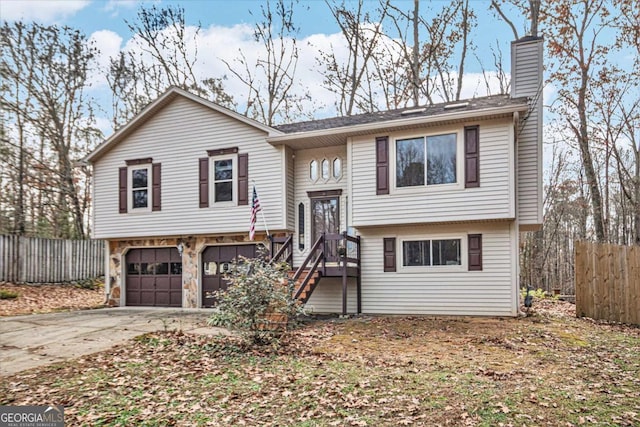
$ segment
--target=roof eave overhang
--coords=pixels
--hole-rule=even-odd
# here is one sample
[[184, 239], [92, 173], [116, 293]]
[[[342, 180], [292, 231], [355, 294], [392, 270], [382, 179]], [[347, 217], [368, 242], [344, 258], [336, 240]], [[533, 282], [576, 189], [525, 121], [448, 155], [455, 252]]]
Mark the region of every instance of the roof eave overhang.
[[258, 122], [234, 111], [228, 109], [177, 87], [172, 87], [154, 101], [148, 105], [136, 116], [99, 145], [89, 154], [82, 160], [89, 163], [94, 163], [112, 148], [138, 128], [178, 96], [184, 97], [213, 110], [226, 115], [250, 126], [265, 132], [269, 138], [285, 134], [278, 130]]
[[472, 119], [484, 119], [492, 117], [509, 116], [515, 113], [528, 111], [529, 107], [527, 103], [521, 103], [497, 107], [487, 108], [479, 110], [470, 110], [450, 112], [429, 116], [410, 117], [369, 123], [344, 126], [327, 129], [291, 133], [268, 137], [266, 141], [273, 145], [288, 145], [294, 148], [311, 148], [324, 139], [334, 141], [341, 139], [344, 144], [347, 137], [352, 136], [371, 134], [405, 128], [412, 128], [456, 121], [466, 121]]

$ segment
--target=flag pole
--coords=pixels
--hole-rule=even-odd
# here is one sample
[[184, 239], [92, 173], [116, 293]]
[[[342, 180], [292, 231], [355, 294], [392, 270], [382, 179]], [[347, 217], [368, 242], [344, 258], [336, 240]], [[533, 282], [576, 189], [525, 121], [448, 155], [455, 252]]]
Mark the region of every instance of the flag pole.
[[[264, 225], [265, 230], [268, 238], [270, 238], [270, 235], [266, 221], [264, 213], [264, 210], [261, 208], [260, 210]], [[253, 185], [254, 189], [256, 192], [257, 194], [257, 188], [255, 182], [255, 180], [252, 180]]]

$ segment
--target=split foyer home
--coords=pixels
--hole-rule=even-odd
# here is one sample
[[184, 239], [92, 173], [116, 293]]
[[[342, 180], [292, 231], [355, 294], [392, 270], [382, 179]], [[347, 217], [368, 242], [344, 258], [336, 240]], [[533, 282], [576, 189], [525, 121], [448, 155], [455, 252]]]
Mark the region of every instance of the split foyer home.
[[[276, 259], [289, 261], [298, 286], [297, 295], [312, 312], [353, 313], [516, 316], [519, 304], [519, 232], [538, 229], [542, 222], [542, 39], [529, 36], [512, 43], [512, 94], [269, 127], [178, 88], [171, 88], [95, 149], [87, 159], [94, 167], [94, 202], [93, 237], [108, 241], [106, 288], [112, 304], [126, 306], [166, 306], [191, 308], [215, 306], [215, 291], [227, 287], [223, 276], [237, 256], [255, 257], [258, 245], [264, 244]], [[253, 242], [248, 235], [254, 186], [260, 198], [261, 210]]]

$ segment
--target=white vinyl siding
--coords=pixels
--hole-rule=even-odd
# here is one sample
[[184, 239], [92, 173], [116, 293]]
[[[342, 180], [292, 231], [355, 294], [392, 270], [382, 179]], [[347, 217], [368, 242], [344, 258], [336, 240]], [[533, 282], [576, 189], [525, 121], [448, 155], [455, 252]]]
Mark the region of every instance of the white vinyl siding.
[[[342, 313], [342, 278], [322, 278], [304, 308], [309, 314], [318, 313]], [[349, 278], [347, 289], [347, 313], [355, 313], [357, 309], [356, 278]]]
[[[198, 159], [207, 157], [207, 150], [238, 147], [240, 153], [249, 153], [249, 198], [251, 194], [252, 181], [256, 184], [265, 218], [270, 231], [285, 229], [283, 203], [284, 174], [279, 166], [283, 164], [284, 147], [274, 147], [265, 142], [265, 133], [237, 120], [182, 97], [177, 97], [124, 140], [98, 160], [94, 166], [94, 193], [95, 209], [93, 238], [120, 238], [232, 233], [248, 233], [251, 205], [217, 206], [211, 198], [209, 208], [199, 208], [199, 174]], [[162, 163], [162, 210], [143, 214], [118, 214], [118, 169], [125, 165], [125, 160], [152, 157], [154, 163]], [[262, 231], [264, 226], [261, 213], [256, 230]], [[208, 186], [214, 185], [211, 179]]]
[[326, 181], [321, 178], [320, 169], [318, 172], [319, 178], [313, 183], [309, 176], [309, 165], [312, 160], [317, 160], [319, 168], [325, 158], [330, 162], [337, 157], [344, 159], [346, 158], [346, 146], [336, 146], [314, 149], [299, 150], [295, 152], [295, 197], [294, 204], [296, 211], [300, 202], [304, 203], [305, 207], [305, 228], [304, 233], [305, 239], [303, 252], [298, 249], [299, 245], [298, 236], [299, 231], [296, 224], [294, 242], [294, 265], [299, 266], [304, 260], [314, 242], [312, 242], [312, 221], [310, 201], [307, 192], [312, 191], [335, 190], [341, 189], [343, 195], [339, 196], [340, 202], [340, 232], [346, 230], [346, 203], [348, 190], [347, 185], [348, 180], [346, 178], [348, 174], [345, 169], [347, 164], [343, 161], [342, 176], [337, 180], [331, 177]]
[[295, 229], [296, 219], [296, 204], [294, 203], [295, 193], [295, 175], [294, 177], [295, 165], [294, 152], [290, 147], [286, 147], [284, 152], [285, 158], [284, 162], [286, 171], [286, 185], [285, 189], [286, 193], [286, 198], [283, 202], [287, 213], [286, 222], [286, 227], [289, 232], [293, 233]]
[[[518, 236], [513, 221], [492, 223], [410, 227], [395, 227], [364, 229], [357, 230], [362, 240], [362, 311], [366, 314], [412, 314], [435, 315], [498, 315], [513, 316], [517, 314], [517, 283], [515, 266], [518, 262], [517, 245]], [[469, 271], [465, 268], [457, 271], [443, 271], [423, 269], [413, 272], [401, 268], [401, 252], [396, 253], [397, 272], [383, 272], [383, 238], [394, 237], [399, 241], [413, 239], [417, 236], [464, 235], [482, 233], [483, 271]], [[320, 290], [321, 282], [316, 292]]]
[[[349, 160], [352, 191], [350, 199], [352, 218], [352, 225], [356, 227], [496, 219], [511, 219], [515, 218], [514, 170], [513, 122], [509, 119], [482, 121], [454, 126], [428, 128], [422, 132], [426, 134], [460, 132], [465, 125], [480, 124], [480, 187], [466, 189], [461, 186], [452, 187], [447, 185], [406, 188], [391, 188], [391, 195], [376, 195], [376, 170], [375, 137], [367, 136], [352, 138]], [[389, 134], [389, 151], [394, 150], [394, 140], [417, 134], [393, 133]], [[390, 181], [394, 181], [395, 166], [390, 161]], [[459, 167], [459, 182], [464, 182], [464, 167]]]
[[537, 225], [542, 224], [542, 114], [543, 108], [542, 89], [543, 85], [542, 74], [542, 40], [534, 40], [529, 42], [517, 42], [512, 44], [512, 85], [512, 96], [516, 97], [527, 96], [532, 98], [532, 111], [526, 114], [521, 114], [521, 119], [525, 118], [524, 127], [521, 123], [519, 130], [517, 154], [517, 177], [518, 199], [517, 210], [520, 226]]

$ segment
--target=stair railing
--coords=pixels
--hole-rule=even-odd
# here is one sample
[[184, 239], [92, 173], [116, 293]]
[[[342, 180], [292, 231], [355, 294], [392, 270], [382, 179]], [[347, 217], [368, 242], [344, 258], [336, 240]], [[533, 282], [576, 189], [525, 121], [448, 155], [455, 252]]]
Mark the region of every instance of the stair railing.
[[[293, 237], [294, 236], [290, 235], [286, 237], [273, 237], [271, 240], [271, 254], [275, 254], [271, 257], [270, 264], [275, 264], [282, 261], [286, 262], [289, 266], [293, 266]], [[281, 247], [274, 253], [275, 248], [278, 243]]]
[[325, 263], [324, 240], [324, 233], [319, 237], [310, 250], [308, 255], [292, 277], [292, 281], [296, 283], [315, 255], [316, 256], [311, 267], [305, 276], [302, 282], [298, 287], [294, 296], [295, 299], [298, 299], [318, 268], [322, 261], [323, 267]]

